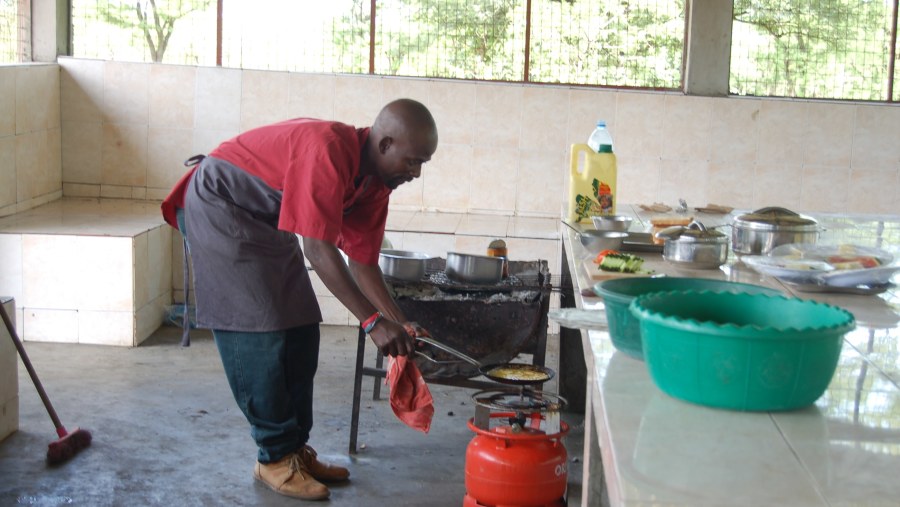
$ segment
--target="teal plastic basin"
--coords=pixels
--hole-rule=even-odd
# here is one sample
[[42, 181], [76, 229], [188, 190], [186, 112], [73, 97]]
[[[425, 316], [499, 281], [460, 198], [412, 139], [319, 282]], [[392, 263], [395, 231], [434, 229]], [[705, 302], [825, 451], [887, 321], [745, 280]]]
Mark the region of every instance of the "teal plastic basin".
[[608, 280], [595, 284], [594, 293], [603, 298], [611, 339], [616, 349], [633, 358], [643, 360], [643, 356], [639, 322], [629, 311], [629, 306], [636, 297], [653, 292], [681, 290], [702, 290], [756, 293], [775, 295], [782, 294], [777, 290], [750, 284], [699, 278], [665, 277], [656, 278], [641, 277], [637, 278]]
[[845, 334], [855, 327], [854, 315], [844, 309], [811, 300], [759, 294], [700, 291], [671, 291], [647, 294], [636, 299], [630, 304], [630, 311], [640, 322], [644, 356], [652, 380], [665, 393], [676, 398], [712, 407], [749, 411], [775, 411], [795, 409], [811, 404], [823, 394], [835, 371]]

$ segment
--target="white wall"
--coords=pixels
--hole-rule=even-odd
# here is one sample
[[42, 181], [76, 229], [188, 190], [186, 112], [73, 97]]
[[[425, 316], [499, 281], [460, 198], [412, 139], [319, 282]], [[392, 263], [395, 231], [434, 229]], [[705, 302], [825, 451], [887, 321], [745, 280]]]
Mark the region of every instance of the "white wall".
[[679, 197], [696, 206], [713, 203], [742, 208], [777, 205], [803, 211], [873, 213], [900, 213], [900, 105], [746, 98], [713, 98], [667, 93], [353, 75], [310, 74], [85, 60], [61, 58], [61, 85], [63, 185], [65, 195], [162, 199], [183, 171], [182, 160], [195, 153], [207, 152], [223, 140], [249, 128], [295, 116], [335, 119], [359, 126], [369, 125], [381, 106], [394, 98], [409, 97], [422, 101], [431, 109], [439, 126], [440, 148], [420, 179], [399, 188], [391, 200], [395, 209], [483, 212], [509, 215], [558, 217], [566, 191], [569, 145], [585, 141], [598, 118], [609, 122], [619, 161], [619, 202], [676, 204]]

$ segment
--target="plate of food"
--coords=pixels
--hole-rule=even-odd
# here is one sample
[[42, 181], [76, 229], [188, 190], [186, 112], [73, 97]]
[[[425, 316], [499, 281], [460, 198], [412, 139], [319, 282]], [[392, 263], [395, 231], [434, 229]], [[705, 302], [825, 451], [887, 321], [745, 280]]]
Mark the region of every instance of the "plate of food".
[[797, 258], [784, 258], [768, 255], [751, 255], [741, 257], [741, 261], [760, 273], [795, 283], [814, 283], [817, 276], [833, 271], [835, 268], [827, 262], [817, 260]]
[[900, 265], [895, 264], [893, 253], [880, 249], [846, 244], [834, 245], [795, 244], [782, 245], [775, 248], [769, 253], [769, 257], [791, 263], [801, 262], [808, 263], [826, 263], [831, 269], [817, 272], [809, 278], [810, 282], [825, 286], [840, 287], [878, 286], [890, 284], [892, 276], [900, 269]]

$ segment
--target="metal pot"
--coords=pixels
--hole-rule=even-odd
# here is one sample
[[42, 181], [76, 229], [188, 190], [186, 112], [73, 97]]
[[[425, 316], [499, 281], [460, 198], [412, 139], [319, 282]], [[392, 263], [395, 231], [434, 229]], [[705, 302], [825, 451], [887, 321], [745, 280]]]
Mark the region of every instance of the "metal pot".
[[762, 255], [767, 254], [774, 248], [783, 244], [794, 243], [817, 243], [819, 228], [815, 219], [802, 215], [781, 207], [766, 207], [735, 218], [732, 227], [732, 248], [735, 253], [741, 255]]
[[381, 250], [379, 257], [379, 265], [384, 275], [390, 277], [406, 281], [419, 281], [425, 276], [426, 261], [432, 257], [424, 253], [398, 250]]
[[506, 261], [504, 258], [453, 252], [448, 252], [446, 261], [445, 272], [449, 278], [459, 282], [478, 284], [487, 284], [498, 283], [501, 279], [503, 266]]
[[693, 221], [687, 226], [674, 226], [666, 228], [656, 233], [656, 237], [665, 240], [663, 248], [663, 258], [667, 261], [690, 269], [713, 269], [717, 268], [726, 262], [728, 251], [728, 237], [723, 233], [713, 230], [708, 230], [701, 222]]

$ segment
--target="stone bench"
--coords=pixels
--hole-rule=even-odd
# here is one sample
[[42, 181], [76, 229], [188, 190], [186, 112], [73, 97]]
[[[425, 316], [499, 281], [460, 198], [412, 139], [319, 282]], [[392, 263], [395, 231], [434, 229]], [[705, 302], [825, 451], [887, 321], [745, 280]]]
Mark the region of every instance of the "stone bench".
[[19, 336], [24, 340], [126, 346], [137, 346], [161, 325], [166, 307], [172, 300], [173, 230], [162, 220], [158, 202], [121, 199], [63, 198], [31, 209], [0, 218], [0, 293], [15, 298]]

